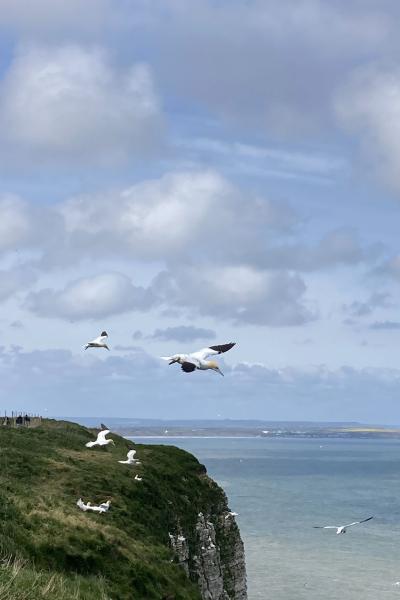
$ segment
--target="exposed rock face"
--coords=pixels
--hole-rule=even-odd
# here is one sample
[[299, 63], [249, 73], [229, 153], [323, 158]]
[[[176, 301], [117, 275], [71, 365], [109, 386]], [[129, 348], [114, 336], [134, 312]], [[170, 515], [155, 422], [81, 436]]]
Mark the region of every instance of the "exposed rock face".
[[206, 515], [200, 512], [190, 541], [182, 531], [174, 535], [170, 535], [171, 546], [175, 553], [176, 559], [191, 579], [197, 581], [203, 600], [247, 600], [247, 593], [244, 549], [239, 530], [233, 515], [229, 512], [225, 495], [221, 489], [221, 506], [215, 507]]

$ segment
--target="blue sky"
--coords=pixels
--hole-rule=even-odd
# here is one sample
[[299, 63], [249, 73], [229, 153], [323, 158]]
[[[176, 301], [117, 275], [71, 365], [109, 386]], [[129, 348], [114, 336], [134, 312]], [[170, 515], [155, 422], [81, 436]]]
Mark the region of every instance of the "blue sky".
[[[400, 85], [398, 23], [400, 8], [393, 1], [243, 1], [184, 1], [38, 0], [28, 9], [21, 0], [3, 0], [0, 15], [0, 260], [1, 408], [40, 411], [51, 415], [346, 420], [400, 423], [400, 371], [398, 363], [400, 258], [398, 238], [400, 178]], [[212, 373], [183, 374], [157, 357], [233, 340], [238, 344], [222, 361], [225, 380]], [[105, 328], [109, 333], [112, 353], [82, 351], [83, 344]]]

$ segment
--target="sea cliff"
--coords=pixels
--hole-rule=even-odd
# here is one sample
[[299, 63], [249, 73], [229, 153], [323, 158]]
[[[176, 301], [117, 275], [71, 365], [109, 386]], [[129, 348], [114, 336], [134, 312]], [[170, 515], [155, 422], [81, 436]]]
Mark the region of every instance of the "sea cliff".
[[[47, 420], [37, 428], [0, 429], [0, 548], [2, 564], [0, 571], [0, 597], [9, 600], [80, 600], [246, 600], [246, 577], [243, 545], [237, 525], [229, 510], [225, 493], [207, 474], [205, 468], [190, 454], [172, 446], [135, 444], [117, 435], [111, 434], [116, 446], [86, 448], [85, 443], [95, 437], [95, 432], [73, 423]], [[79, 497], [96, 504], [111, 499], [111, 509], [105, 514], [83, 512], [75, 505]], [[134, 467], [117, 463], [133, 448], [141, 464]], [[141, 476], [142, 481], [135, 481], [134, 474]]]

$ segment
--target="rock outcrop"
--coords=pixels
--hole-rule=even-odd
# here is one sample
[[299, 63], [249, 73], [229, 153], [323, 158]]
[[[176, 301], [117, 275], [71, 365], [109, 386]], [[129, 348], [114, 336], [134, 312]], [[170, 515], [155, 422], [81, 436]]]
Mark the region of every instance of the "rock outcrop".
[[181, 565], [190, 579], [197, 582], [203, 600], [247, 600], [246, 574], [244, 549], [239, 530], [233, 514], [229, 512], [225, 494], [221, 491], [221, 503], [207, 514], [199, 513], [192, 539], [180, 529], [175, 535], [170, 534], [170, 541], [176, 557], [176, 561]]

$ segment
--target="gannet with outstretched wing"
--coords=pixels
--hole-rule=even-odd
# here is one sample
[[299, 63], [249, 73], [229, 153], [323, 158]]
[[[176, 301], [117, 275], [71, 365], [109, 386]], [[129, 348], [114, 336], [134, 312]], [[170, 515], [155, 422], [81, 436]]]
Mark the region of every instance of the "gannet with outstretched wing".
[[209, 369], [219, 373], [220, 375], [224, 375], [216, 362], [212, 360], [207, 360], [210, 356], [214, 356], [229, 351], [236, 343], [228, 343], [226, 344], [211, 346], [190, 354], [176, 354], [169, 357], [160, 357], [164, 360], [169, 361], [169, 364], [179, 363], [183, 371], [189, 373], [197, 369], [200, 370], [207, 370]]
[[107, 512], [110, 507], [111, 502], [109, 499], [108, 501], [103, 503], [98, 506], [94, 506], [89, 502], [85, 504], [82, 500], [81, 498], [77, 501], [77, 505], [83, 512], [90, 511], [99, 513], [103, 513]]
[[363, 520], [355, 522], [340, 526], [314, 526], [314, 528], [327, 529], [337, 529], [336, 534], [342, 534], [346, 533], [347, 528], [351, 527], [358, 524], [364, 523], [373, 519], [373, 515]]
[[98, 433], [97, 438], [95, 441], [90, 441], [85, 444], [85, 446], [90, 448], [91, 447], [98, 445], [99, 446], [103, 446], [111, 443], [111, 444], [115, 445], [115, 444], [114, 440], [105, 438], [107, 437], [105, 436], [111, 432], [108, 430], [103, 430]]
[[91, 341], [86, 344], [84, 348], [85, 350], [89, 348], [105, 348], [109, 351], [109, 348], [107, 344], [108, 339], [108, 335], [106, 331], [103, 331], [98, 337]]
[[142, 464], [138, 460], [134, 458], [135, 454], [136, 454], [136, 450], [129, 450], [127, 454], [127, 460], [119, 460], [118, 462], [121, 464], [137, 465]]

